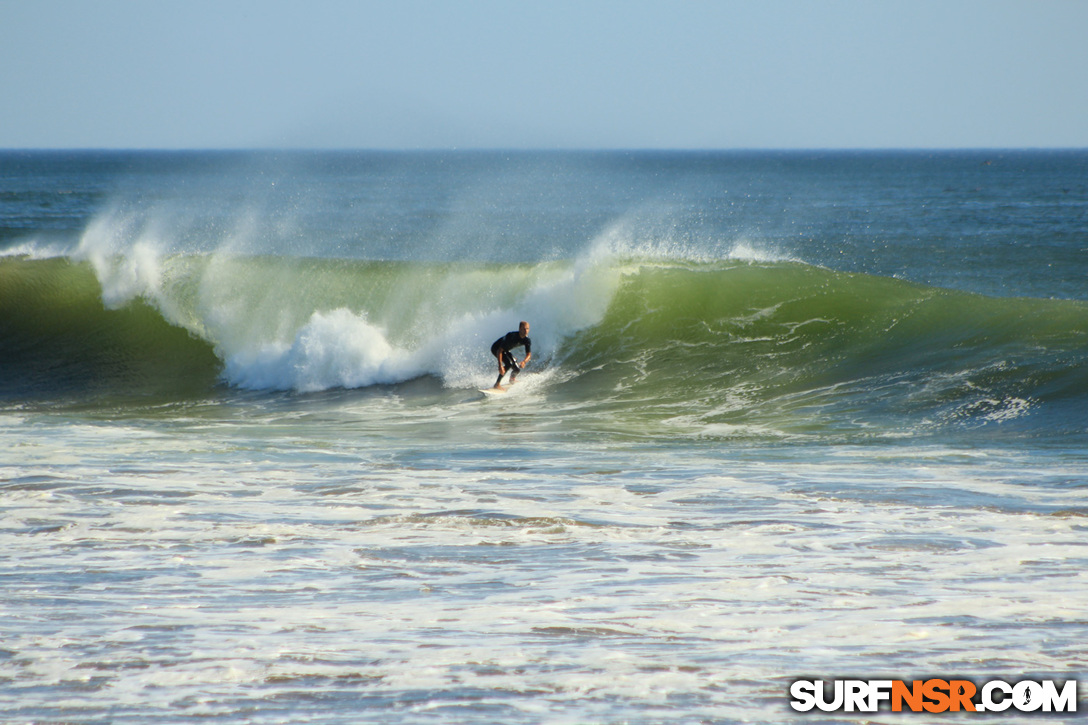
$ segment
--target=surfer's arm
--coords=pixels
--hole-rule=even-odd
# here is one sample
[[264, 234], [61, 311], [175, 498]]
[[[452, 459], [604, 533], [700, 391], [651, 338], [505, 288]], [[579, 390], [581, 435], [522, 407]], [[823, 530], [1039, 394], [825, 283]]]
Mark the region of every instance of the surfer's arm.
[[531, 359], [532, 353], [528, 352], [523, 359], [520, 364], [521, 367], [525, 367]]

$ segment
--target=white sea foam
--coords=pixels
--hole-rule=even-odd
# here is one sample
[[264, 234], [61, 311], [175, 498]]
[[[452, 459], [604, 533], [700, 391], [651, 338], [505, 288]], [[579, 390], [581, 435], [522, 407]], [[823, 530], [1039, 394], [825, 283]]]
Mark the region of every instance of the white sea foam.
[[337, 387], [351, 388], [407, 380], [422, 373], [423, 369], [408, 351], [395, 348], [389, 344], [383, 331], [367, 322], [365, 317], [342, 308], [326, 312], [315, 312], [289, 345], [270, 343], [253, 352], [245, 351], [229, 356], [226, 361], [225, 377], [239, 387], [255, 389], [291, 389], [307, 392]]
[[[208, 411], [205, 418], [62, 427], [52, 420], [8, 421], [25, 444], [10, 449], [5, 497], [8, 520], [0, 539], [12, 568], [5, 587], [9, 619], [0, 666], [0, 704], [52, 721], [124, 710], [133, 722], [196, 717], [229, 722], [253, 713], [274, 724], [308, 718], [347, 724], [360, 713], [414, 723], [478, 721], [501, 709], [504, 722], [775, 719], [783, 713], [788, 678], [856, 669], [909, 678], [919, 671], [991, 678], [1033, 672], [1068, 673], [1086, 665], [1074, 636], [1087, 603], [1079, 518], [1050, 514], [1076, 498], [1069, 490], [1044, 486], [1045, 473], [998, 450], [960, 458], [950, 449], [895, 449], [896, 466], [879, 460], [887, 448], [836, 449], [834, 458], [772, 450], [738, 458], [712, 447], [641, 449], [605, 440], [547, 447], [550, 411], [489, 405], [428, 408], [411, 417], [391, 398], [333, 404], [294, 422], [281, 411]], [[50, 453], [80, 450], [70, 462]]]
[[489, 308], [485, 299], [476, 310], [452, 315], [443, 310], [421, 309], [407, 317], [409, 328], [420, 330], [418, 335], [404, 335], [417, 346], [407, 347], [392, 344], [393, 333], [369, 321], [366, 313], [342, 309], [315, 312], [289, 341], [272, 341], [253, 347], [235, 348], [226, 332], [220, 345], [225, 352], [225, 379], [244, 388], [312, 391], [338, 387], [352, 388], [405, 381], [424, 374], [435, 374], [451, 387], [480, 387], [494, 372], [488, 349], [492, 341], [526, 318], [539, 333], [532, 332], [537, 367], [552, 354], [560, 340], [602, 319], [619, 276], [607, 267], [585, 262], [570, 269], [543, 272], [510, 308]]

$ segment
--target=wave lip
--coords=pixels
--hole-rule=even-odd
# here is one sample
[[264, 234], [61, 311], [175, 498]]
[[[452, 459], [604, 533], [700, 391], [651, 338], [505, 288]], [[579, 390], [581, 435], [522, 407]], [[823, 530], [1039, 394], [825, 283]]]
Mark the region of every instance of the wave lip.
[[28, 240], [0, 249], [0, 257], [22, 258], [34, 260], [41, 260], [59, 258], [67, 258], [72, 252], [71, 245], [63, 242], [45, 242], [37, 240]]

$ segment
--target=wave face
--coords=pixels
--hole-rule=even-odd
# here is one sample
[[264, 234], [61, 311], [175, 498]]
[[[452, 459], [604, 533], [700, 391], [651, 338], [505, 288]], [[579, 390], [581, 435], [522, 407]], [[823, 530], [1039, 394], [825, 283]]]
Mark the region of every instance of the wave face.
[[1082, 302], [989, 297], [922, 286], [886, 278], [836, 272], [799, 263], [760, 264], [712, 263], [642, 267], [623, 282], [604, 319], [570, 348], [567, 358], [595, 387], [614, 388], [625, 401], [666, 421], [697, 422], [702, 432], [748, 426], [782, 429], [879, 426], [880, 435], [889, 435], [889, 426], [906, 425], [904, 435], [941, 424], [1013, 421], [1039, 408], [1060, 409], [1071, 427], [1083, 429], [1088, 376], [1084, 365], [1088, 338], [1088, 305]]
[[714, 435], [739, 430], [767, 431], [878, 427], [881, 435], [946, 424], [1027, 421], [1037, 414], [1060, 414], [1065, 424], [1045, 415], [1050, 429], [1082, 426], [1088, 405], [1088, 302], [988, 297], [785, 261], [688, 261], [597, 253], [578, 260], [519, 265], [391, 262], [270, 257], [179, 256], [162, 259], [133, 255], [84, 260], [0, 258], [0, 355], [7, 398], [85, 395], [203, 395], [217, 385], [254, 390], [312, 391], [398, 384], [428, 375], [448, 389], [475, 388], [492, 380], [489, 344], [523, 318], [532, 321], [538, 386], [555, 400], [591, 400], [602, 419], [619, 426], [668, 425]]
[[104, 307], [100, 285], [91, 267], [61, 258], [39, 259], [0, 257], [0, 395], [13, 400], [25, 399], [141, 395], [177, 396], [204, 393], [217, 380], [219, 365], [212, 346], [165, 320], [160, 311], [145, 301], [135, 300], [113, 311]]

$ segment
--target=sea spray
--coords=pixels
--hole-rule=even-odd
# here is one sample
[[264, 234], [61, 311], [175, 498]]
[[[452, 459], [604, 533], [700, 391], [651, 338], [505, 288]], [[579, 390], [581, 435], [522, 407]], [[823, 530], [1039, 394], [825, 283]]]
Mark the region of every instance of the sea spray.
[[73, 260], [89, 262], [94, 268], [102, 288], [102, 299], [107, 307], [115, 309], [136, 298], [143, 298], [156, 303], [161, 309], [165, 301], [161, 288], [161, 275], [162, 239], [155, 234], [153, 226], [140, 224], [136, 218], [123, 214], [114, 209], [95, 218], [85, 231], [73, 256]]
[[167, 321], [210, 343], [223, 361], [223, 380], [243, 388], [312, 390], [400, 382], [429, 373], [453, 387], [479, 386], [481, 371], [491, 372], [486, 352], [492, 340], [525, 318], [536, 323], [536, 365], [548, 359], [563, 340], [602, 319], [622, 274], [614, 263], [615, 240], [606, 234], [573, 262], [501, 265], [487, 264], [370, 261], [234, 254], [236, 235], [225, 238], [216, 252], [198, 255], [171, 253], [183, 244], [171, 238], [154, 216], [127, 215], [114, 209], [89, 224], [74, 258], [91, 264], [102, 288], [103, 303], [114, 310], [138, 299], [158, 309]]

